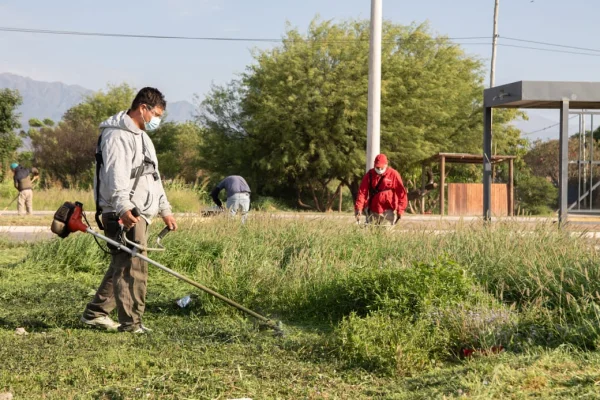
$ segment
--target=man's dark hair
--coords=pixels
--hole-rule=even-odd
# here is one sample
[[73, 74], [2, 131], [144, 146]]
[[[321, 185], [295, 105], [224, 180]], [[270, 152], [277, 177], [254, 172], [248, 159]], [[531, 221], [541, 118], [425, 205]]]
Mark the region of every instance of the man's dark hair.
[[166, 111], [166, 101], [163, 94], [159, 90], [155, 88], [149, 87], [143, 87], [137, 94], [132, 103], [131, 110], [137, 109], [140, 105], [145, 104], [152, 108], [157, 106]]

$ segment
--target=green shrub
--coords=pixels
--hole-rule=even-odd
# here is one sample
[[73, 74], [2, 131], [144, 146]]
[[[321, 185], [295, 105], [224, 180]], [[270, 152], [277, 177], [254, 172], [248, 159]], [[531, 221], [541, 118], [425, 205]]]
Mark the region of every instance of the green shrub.
[[516, 198], [519, 208], [525, 212], [537, 215], [547, 215], [552, 213], [552, 210], [556, 205], [558, 197], [558, 189], [545, 178], [528, 174], [524, 174], [519, 180], [516, 189]]
[[414, 322], [409, 318], [397, 318], [383, 312], [377, 312], [361, 318], [355, 312], [343, 320], [335, 330], [336, 339], [334, 343], [335, 349], [339, 357], [347, 362], [349, 366], [390, 374], [398, 373], [402, 375], [409, 375], [415, 372], [426, 369], [440, 362], [449, 356], [448, 347], [449, 338], [444, 330], [424, 320]]

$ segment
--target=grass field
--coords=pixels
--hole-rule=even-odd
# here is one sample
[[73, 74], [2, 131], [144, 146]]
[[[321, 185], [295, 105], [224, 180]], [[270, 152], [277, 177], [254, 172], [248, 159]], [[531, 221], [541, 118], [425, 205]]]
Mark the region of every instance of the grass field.
[[[93, 193], [91, 190], [63, 189], [59, 188], [53, 188], [49, 189], [35, 189], [33, 195], [33, 210], [53, 211], [57, 209], [66, 201], [80, 201], [90, 210], [95, 208]], [[205, 193], [200, 193], [187, 186], [174, 184], [166, 186], [166, 192], [174, 212], [199, 212], [199, 210], [207, 205], [207, 199]], [[17, 210], [17, 201], [12, 202], [19, 193], [9, 184], [13, 183], [8, 181], [0, 184], [0, 212], [11, 204], [9, 210]]]
[[[599, 257], [591, 243], [566, 235], [545, 224], [527, 233], [510, 224], [463, 226], [448, 235], [433, 235], [425, 231], [398, 232], [372, 231], [333, 221], [289, 221], [264, 217], [251, 219], [246, 226], [224, 219], [183, 222], [181, 230], [164, 239], [169, 251], [152, 257], [256, 310], [283, 320], [286, 336], [276, 339], [239, 313], [151, 266], [145, 323], [155, 331], [145, 336], [101, 332], [82, 327], [77, 320], [100, 280], [107, 262], [90, 237], [82, 234], [32, 245], [0, 241], [0, 390], [10, 391], [18, 399], [283, 399], [578, 398], [600, 398], [599, 307]], [[174, 301], [187, 294], [194, 294], [191, 305], [181, 310]], [[18, 337], [13, 330], [23, 326], [30, 334]]]

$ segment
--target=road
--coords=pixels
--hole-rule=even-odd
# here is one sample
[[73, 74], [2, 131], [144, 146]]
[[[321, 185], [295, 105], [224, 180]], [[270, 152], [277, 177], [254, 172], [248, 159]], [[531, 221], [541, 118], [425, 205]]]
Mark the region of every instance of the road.
[[[0, 228], [0, 236], [19, 241], [36, 241], [51, 238], [52, 234], [49, 227], [50, 217], [55, 212], [51, 211], [36, 211], [33, 218], [28, 221], [26, 216], [21, 220], [17, 215], [16, 211], [7, 211], [0, 218]], [[460, 225], [476, 224], [482, 221], [481, 217], [467, 216], [463, 217], [430, 215], [405, 215], [402, 219], [401, 224], [396, 231], [426, 230], [437, 234], [450, 232]], [[297, 212], [255, 212], [250, 214], [252, 218], [265, 218], [315, 220], [328, 220], [350, 224], [354, 223], [354, 217], [349, 213], [319, 213]], [[600, 217], [593, 217], [571, 216], [567, 229], [577, 235], [591, 239], [600, 239]], [[515, 223], [525, 226], [535, 226], [541, 224], [547, 224], [552, 225], [556, 224], [556, 218], [524, 217], [512, 217], [508, 218], [493, 218], [492, 223]], [[203, 219], [201, 215], [197, 213], [175, 213], [177, 219]], [[93, 213], [87, 213], [89, 221], [93, 221]], [[22, 225], [35, 225], [33, 226], [20, 226]], [[1, 220], [6, 217], [5, 221]]]

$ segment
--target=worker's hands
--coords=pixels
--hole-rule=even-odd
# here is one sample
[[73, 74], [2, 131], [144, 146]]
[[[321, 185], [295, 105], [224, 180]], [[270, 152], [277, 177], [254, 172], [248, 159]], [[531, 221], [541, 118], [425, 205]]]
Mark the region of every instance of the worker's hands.
[[362, 210], [357, 210], [355, 214], [356, 222], [359, 223], [360, 221], [360, 217], [361, 217], [363, 213], [362, 214]]
[[175, 219], [173, 215], [172, 214], [164, 217], [163, 216], [163, 220], [166, 226], [170, 228], [169, 229], [173, 231], [177, 230], [177, 226], [178, 227]]
[[135, 226], [136, 223], [139, 222], [139, 217], [137, 217], [133, 216], [131, 210], [127, 210], [120, 218], [122, 223], [127, 229], [130, 229]]
[[401, 215], [400, 213], [396, 213], [395, 222], [394, 220], [394, 225], [398, 223], [401, 219]]

